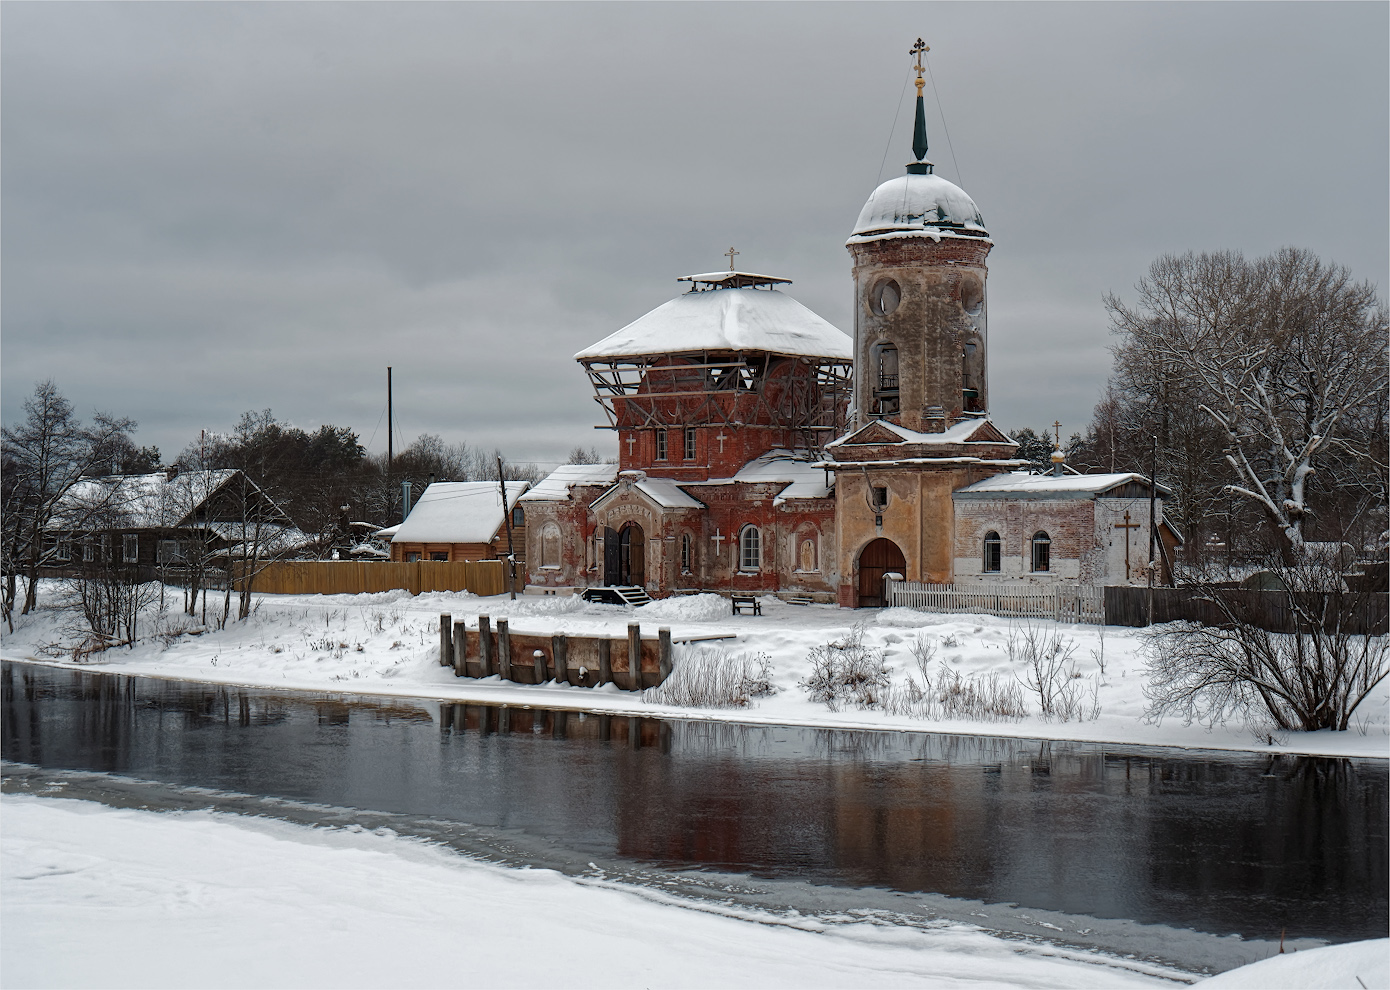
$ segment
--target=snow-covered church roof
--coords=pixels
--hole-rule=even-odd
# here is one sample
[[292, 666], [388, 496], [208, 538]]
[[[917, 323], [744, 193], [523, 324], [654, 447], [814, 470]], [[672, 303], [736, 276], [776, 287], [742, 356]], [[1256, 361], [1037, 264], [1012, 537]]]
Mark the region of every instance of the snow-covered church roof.
[[953, 183], [933, 173], [921, 174], [911, 173], [883, 182], [871, 195], [861, 211], [849, 243], [878, 239], [888, 236], [959, 236], [963, 230], [969, 236], [988, 236], [980, 211], [970, 196]]
[[853, 360], [853, 343], [850, 337], [795, 300], [776, 289], [742, 288], [695, 289], [671, 300], [575, 355], [576, 360], [585, 361], [653, 354], [710, 351], [757, 351], [844, 361]]

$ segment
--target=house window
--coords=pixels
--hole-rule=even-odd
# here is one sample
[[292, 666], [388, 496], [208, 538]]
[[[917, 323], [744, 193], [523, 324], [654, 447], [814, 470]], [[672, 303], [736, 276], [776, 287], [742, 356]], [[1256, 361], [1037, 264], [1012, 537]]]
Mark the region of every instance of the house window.
[[744, 528], [740, 536], [740, 570], [747, 571], [756, 571], [760, 569], [760, 534], [758, 529], [751, 525]]
[[55, 552], [56, 560], [65, 561], [71, 560], [71, 542], [69, 538], [65, 537], [61, 537], [56, 541]]
[[418, 552], [407, 552], [405, 555], [405, 562], [418, 562], [421, 558], [421, 554]]
[[983, 547], [983, 572], [999, 572], [1001, 568], [1001, 542], [998, 532], [990, 531], [985, 535]]
[[511, 523], [513, 527], [520, 527], [525, 525], [525, 518], [524, 511], [521, 506], [515, 506], [512, 511], [512, 518]]
[[138, 562], [139, 552], [139, 542], [137, 534], [124, 534], [122, 538], [122, 561], [125, 563], [133, 563]]
[[693, 541], [690, 533], [684, 533], [681, 535], [680, 548], [680, 560], [682, 572], [688, 573], [692, 570], [693, 556]]
[[549, 522], [542, 527], [541, 536], [541, 566], [549, 568], [553, 567], [558, 568], [560, 564], [561, 540], [561, 530], [555, 522]]
[[1040, 531], [1033, 536], [1031, 544], [1032, 560], [1032, 572], [1046, 572], [1050, 570], [1050, 539], [1047, 533]]
[[183, 561], [183, 554], [178, 540], [160, 540], [157, 545], [157, 561], [161, 564], [169, 564]]
[[446, 551], [434, 551], [430, 553], [430, 561], [443, 561], [447, 562], [449, 558], [449, 553]]
[[83, 541], [83, 560], [86, 562], [94, 562], [96, 555], [96, 548], [90, 537]]
[[697, 457], [696, 444], [696, 429], [687, 427], [684, 432], [684, 458], [687, 460], [693, 460]]
[[666, 460], [668, 455], [667, 440], [667, 431], [663, 429], [655, 430], [655, 443], [656, 447], [655, 460]]

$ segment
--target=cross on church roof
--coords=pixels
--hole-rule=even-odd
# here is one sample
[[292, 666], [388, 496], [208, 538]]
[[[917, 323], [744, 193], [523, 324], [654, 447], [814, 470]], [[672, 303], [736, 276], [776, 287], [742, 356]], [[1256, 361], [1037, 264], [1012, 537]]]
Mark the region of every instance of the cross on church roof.
[[733, 258], [741, 253], [736, 251], [732, 245], [728, 251], [724, 253], [729, 259], [729, 271], [731, 272], [735, 271]]

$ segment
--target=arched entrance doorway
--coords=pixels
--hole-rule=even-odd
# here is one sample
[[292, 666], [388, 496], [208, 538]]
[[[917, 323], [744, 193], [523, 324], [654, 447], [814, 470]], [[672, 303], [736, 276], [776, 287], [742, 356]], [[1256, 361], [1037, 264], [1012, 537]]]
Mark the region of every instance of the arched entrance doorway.
[[645, 582], [645, 542], [643, 529], [636, 522], [628, 522], [619, 533], [618, 576], [617, 584], [626, 585], [643, 586]]
[[883, 577], [885, 573], [892, 572], [906, 575], [906, 562], [902, 551], [891, 541], [885, 538], [878, 538], [865, 545], [859, 556], [858, 607], [880, 607], [886, 604], [883, 598]]

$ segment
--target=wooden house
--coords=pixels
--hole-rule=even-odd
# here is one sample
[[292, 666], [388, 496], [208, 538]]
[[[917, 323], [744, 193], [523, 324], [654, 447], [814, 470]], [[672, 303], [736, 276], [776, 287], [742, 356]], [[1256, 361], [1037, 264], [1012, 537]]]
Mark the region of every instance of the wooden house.
[[523, 481], [506, 482], [507, 505], [503, 505], [501, 486], [496, 482], [437, 482], [428, 486], [391, 538], [391, 560], [401, 562], [425, 560], [450, 561], [504, 559], [508, 552], [508, 521], [511, 527], [511, 542], [517, 562], [525, 560], [526, 530], [525, 509], [517, 503], [530, 484]]

